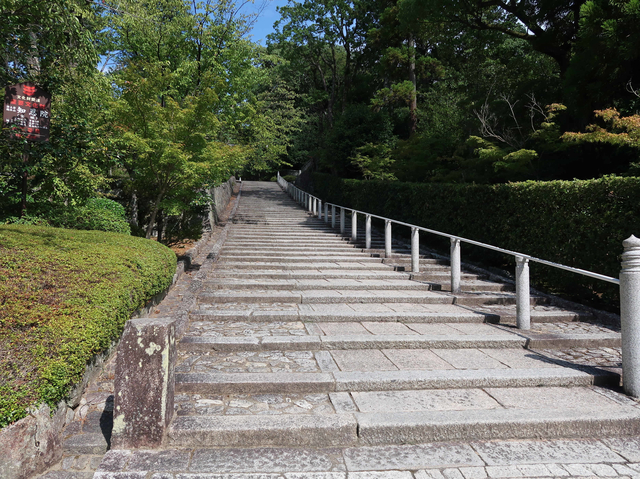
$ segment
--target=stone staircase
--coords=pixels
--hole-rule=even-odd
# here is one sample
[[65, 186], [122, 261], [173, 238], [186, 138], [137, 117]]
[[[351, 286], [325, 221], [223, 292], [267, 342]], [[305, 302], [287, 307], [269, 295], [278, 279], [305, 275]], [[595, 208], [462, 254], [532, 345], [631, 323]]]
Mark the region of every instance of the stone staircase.
[[[385, 258], [382, 239], [374, 235], [371, 250], [363, 250], [360, 237], [355, 243], [346, 240], [328, 224], [309, 215], [285, 195], [275, 183], [244, 183], [238, 209], [219, 257], [201, 285], [196, 307], [191, 310], [189, 328], [178, 344], [175, 395], [176, 412], [166, 435], [165, 454], [182, 454], [175, 451], [232, 451], [235, 455], [261, 450], [263, 455], [278, 454], [320, 448], [347, 448], [351, 451], [371, 451], [370, 446], [382, 446], [378, 453], [407, 445], [495, 440], [624, 437], [640, 434], [640, 411], [637, 402], [619, 393], [619, 369], [576, 364], [547, 351], [583, 347], [619, 347], [620, 335], [612, 328], [576, 320], [594, 321], [591, 312], [558, 307], [547, 297], [532, 297], [532, 331], [514, 329], [515, 301], [510, 285], [492, 282], [480, 273], [464, 272], [461, 294], [448, 293], [448, 262], [425, 255], [421, 258], [421, 273], [410, 273], [408, 250], [397, 243], [390, 258]], [[112, 464], [125, 464], [122, 453], [114, 450], [104, 458], [112, 465], [102, 471], [123, 470]], [[217, 473], [225, 468], [212, 462], [209, 469], [200, 465], [197, 473]], [[315, 473], [328, 473], [337, 469], [318, 464]], [[159, 466], [152, 470], [160, 473], [180, 470]], [[257, 452], [247, 460], [268, 461]], [[344, 476], [316, 475], [323, 478]]]

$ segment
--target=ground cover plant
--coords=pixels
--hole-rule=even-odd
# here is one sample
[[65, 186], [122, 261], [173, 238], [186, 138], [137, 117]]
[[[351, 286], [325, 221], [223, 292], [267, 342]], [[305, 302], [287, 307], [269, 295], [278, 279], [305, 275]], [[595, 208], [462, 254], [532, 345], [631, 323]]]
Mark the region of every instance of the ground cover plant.
[[45, 402], [54, 407], [69, 394], [70, 388], [81, 380], [87, 364], [96, 354], [107, 349], [120, 334], [127, 319], [151, 297], [169, 286], [176, 268], [176, 255], [159, 243], [123, 234], [94, 231], [83, 231], [24, 225], [0, 225], [0, 428], [25, 416], [28, 408]]

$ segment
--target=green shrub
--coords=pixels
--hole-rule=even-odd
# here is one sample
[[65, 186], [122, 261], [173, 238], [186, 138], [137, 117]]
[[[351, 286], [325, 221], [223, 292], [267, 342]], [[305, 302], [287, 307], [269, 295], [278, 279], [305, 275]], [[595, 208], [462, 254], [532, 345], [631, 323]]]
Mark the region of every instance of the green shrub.
[[72, 208], [68, 208], [54, 215], [49, 219], [53, 226], [82, 230], [95, 230], [127, 234], [131, 234], [130, 226], [125, 217], [125, 211], [124, 207], [115, 201], [105, 198], [92, 198], [83, 206]]
[[68, 230], [48, 227], [10, 225], [0, 227], [0, 356], [0, 428], [25, 416], [27, 408], [45, 402], [54, 408], [81, 379], [87, 364], [97, 354], [108, 348], [121, 333], [126, 320], [150, 298], [168, 287], [175, 272], [176, 255], [161, 244], [140, 238], [105, 232]]
[[[422, 184], [374, 181], [345, 180], [316, 172], [313, 176], [314, 193], [327, 201], [523, 253], [536, 257], [618, 278], [623, 240], [633, 234], [640, 234], [640, 178], [610, 176], [592, 180], [529, 182], [489, 185]], [[532, 281], [539, 287], [579, 300], [614, 309], [619, 306], [618, 286], [533, 263], [531, 267]], [[463, 244], [463, 257], [486, 260], [508, 267], [513, 267], [513, 258]], [[424, 242], [432, 241], [433, 236], [424, 234]], [[435, 241], [436, 246], [446, 246], [446, 243]]]
[[70, 206], [53, 208], [40, 213], [36, 216], [25, 215], [23, 218], [9, 217], [0, 220], [0, 224], [15, 224], [49, 226], [71, 229], [84, 230], [95, 230], [127, 234], [131, 234], [131, 229], [127, 220], [124, 207], [114, 200], [103, 198], [91, 198], [83, 206]]
[[284, 179], [288, 182], [293, 183], [296, 181], [297, 177], [294, 175], [284, 175], [283, 178]]

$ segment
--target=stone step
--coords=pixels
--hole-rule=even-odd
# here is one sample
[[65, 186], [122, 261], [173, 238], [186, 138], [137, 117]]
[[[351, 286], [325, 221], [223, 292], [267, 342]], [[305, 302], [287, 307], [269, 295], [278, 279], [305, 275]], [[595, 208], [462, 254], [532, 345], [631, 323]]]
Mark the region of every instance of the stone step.
[[402, 279], [308, 279], [304, 280], [292, 279], [271, 279], [267, 280], [229, 277], [217, 277], [203, 283], [203, 292], [219, 289], [246, 289], [269, 290], [323, 290], [327, 289], [336, 290], [395, 290], [399, 291], [412, 290], [431, 290], [433, 285]]
[[340, 252], [356, 252], [362, 255], [363, 251], [343, 242], [339, 244], [329, 246], [320, 244], [315, 246], [280, 246], [276, 245], [264, 246], [254, 245], [248, 246], [235, 244], [233, 245], [224, 246], [221, 250], [223, 254], [230, 253], [234, 253], [238, 254], [245, 253], [273, 253], [273, 252], [294, 254], [305, 252]]
[[283, 260], [277, 261], [242, 261], [230, 259], [226, 259], [223, 257], [219, 259], [216, 267], [235, 268], [239, 270], [256, 269], [262, 269], [272, 270], [275, 268], [284, 270], [333, 269], [331, 270], [342, 269], [352, 271], [357, 270], [374, 271], [374, 270], [387, 272], [394, 271], [387, 265], [385, 265], [380, 262], [362, 262], [325, 260], [321, 261], [289, 262]]
[[187, 334], [180, 341], [178, 345], [179, 349], [185, 351], [268, 351], [272, 350], [289, 351], [328, 350], [403, 349], [457, 349], [480, 348], [517, 348], [526, 346], [527, 339], [513, 334], [506, 333], [502, 335], [498, 334], [418, 335], [384, 334], [377, 335], [367, 334], [332, 335], [278, 336], [251, 337], [247, 336], [195, 336]]
[[229, 254], [225, 253], [220, 260], [229, 261], [251, 260], [258, 262], [273, 262], [296, 263], [305, 263], [322, 261], [343, 262], [356, 262], [368, 264], [382, 264], [380, 259], [364, 256], [360, 253], [341, 253], [340, 255], [330, 254], [315, 254], [311, 253], [292, 255], [274, 253], [270, 254]]
[[[398, 268], [403, 267], [409, 271], [411, 267], [411, 259], [409, 258], [405, 259], [404, 257], [400, 258], [401, 257], [395, 258], [396, 257], [388, 258], [381, 257], [382, 262], [390, 266], [396, 267]], [[442, 259], [431, 258], [425, 255], [420, 257], [419, 263], [420, 267], [431, 265], [449, 265], [449, 261]]]
[[264, 249], [266, 250], [222, 251], [221, 254], [224, 258], [243, 258], [260, 260], [263, 258], [273, 258], [287, 260], [291, 260], [302, 259], [307, 260], [313, 258], [329, 258], [339, 260], [353, 260], [377, 262], [380, 263], [380, 259], [369, 256], [353, 248], [349, 248], [336, 251], [329, 250], [327, 251], [320, 250], [288, 251]]
[[[515, 294], [508, 292], [493, 292], [489, 293], [479, 292], [463, 292], [454, 294], [454, 303], [461, 306], [466, 306], [473, 307], [489, 305], [516, 305], [516, 298]], [[537, 296], [531, 295], [530, 299], [530, 303], [532, 306], [549, 304], [550, 301], [548, 297]]]
[[197, 309], [190, 310], [190, 318], [195, 321], [225, 321], [280, 322], [300, 321], [307, 324], [330, 322], [361, 322], [365, 321], [409, 323], [466, 323], [470, 322], [481, 323], [496, 323], [499, 319], [498, 315], [474, 311], [450, 304], [440, 304], [436, 305], [409, 303], [371, 304], [293, 304], [288, 308], [267, 303], [254, 303], [250, 305], [231, 305], [223, 303], [220, 304], [200, 304]]
[[418, 370], [384, 371], [342, 371], [311, 373], [175, 373], [176, 393], [185, 394], [197, 394], [207, 398], [212, 395], [283, 394], [319, 394], [382, 391], [395, 391], [437, 389], [499, 388], [532, 387], [571, 387], [597, 385], [602, 386], [618, 386], [620, 379], [618, 374], [595, 369], [589, 372], [561, 367], [546, 367], [531, 369]]
[[370, 290], [355, 291], [325, 290], [260, 291], [226, 289], [207, 293], [203, 293], [198, 296], [198, 303], [227, 303], [231, 302], [260, 303], [272, 302], [279, 303], [297, 303], [301, 304], [334, 303], [408, 303], [406, 302], [433, 304], [450, 304], [453, 298], [444, 294], [430, 291], [416, 291]]
[[[508, 387], [504, 388], [485, 388], [355, 392], [340, 396], [334, 405], [338, 412], [331, 414], [225, 415], [176, 416], [168, 430], [168, 444], [174, 446], [222, 446], [226, 447], [279, 446], [332, 446], [410, 444], [462, 440], [599, 437], [639, 435], [640, 431], [640, 410], [623, 396], [613, 393], [603, 394], [591, 387]], [[346, 404], [339, 404], [342, 398]]]
[[[493, 292], [514, 291], [515, 289], [514, 285], [510, 284], [493, 282], [480, 280], [461, 280], [460, 286], [461, 292]], [[446, 281], [425, 281], [425, 283], [430, 284], [433, 291], [444, 291], [451, 292], [451, 286], [450, 281], [444, 280]]]
[[263, 238], [278, 239], [287, 239], [290, 241], [303, 241], [309, 238], [322, 238], [326, 236], [328, 238], [342, 238], [344, 237], [334, 230], [331, 232], [316, 232], [305, 229], [301, 231], [291, 232], [287, 232], [282, 230], [259, 235], [248, 232], [240, 231], [230, 231], [228, 235], [229, 240], [243, 239], [258, 240]]
[[[338, 448], [269, 447], [209, 448], [174, 448], [154, 450], [111, 450], [104, 456], [100, 479], [123, 477], [140, 477], [190, 479], [218, 478], [235, 479], [402, 479], [452, 478], [531, 479], [545, 477], [577, 478], [582, 477], [637, 477], [639, 469], [637, 438], [627, 436], [615, 438], [606, 437], [575, 439], [484, 440], [471, 443], [462, 441], [420, 444], [369, 446]], [[75, 476], [70, 471], [64, 479], [85, 479], [86, 476]], [[53, 474], [42, 479], [59, 479], [63, 476]], [[122, 471], [121, 476], [112, 471]]]
[[226, 268], [219, 264], [215, 268], [215, 278], [219, 279], [226, 278], [248, 278], [262, 280], [272, 279], [277, 280], [287, 279], [296, 280], [323, 279], [346, 279], [359, 280], [390, 279], [392, 280], [401, 279], [409, 280], [411, 276], [407, 273], [397, 272], [387, 269], [379, 271], [352, 271], [344, 269], [340, 270], [310, 270], [312, 269], [289, 271], [280, 269], [264, 270], [238, 270], [234, 268]]

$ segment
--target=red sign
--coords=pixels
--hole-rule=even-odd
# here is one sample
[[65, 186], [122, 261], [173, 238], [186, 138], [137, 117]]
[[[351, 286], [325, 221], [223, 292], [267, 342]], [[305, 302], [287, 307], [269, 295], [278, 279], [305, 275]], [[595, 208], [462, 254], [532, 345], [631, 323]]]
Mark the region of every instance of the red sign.
[[21, 132], [18, 136], [25, 135], [28, 140], [35, 141], [48, 141], [49, 137], [50, 121], [50, 111], [51, 95], [41, 88], [30, 82], [13, 85], [6, 87], [4, 102], [3, 120], [4, 126], [8, 126], [13, 125], [19, 127]]

